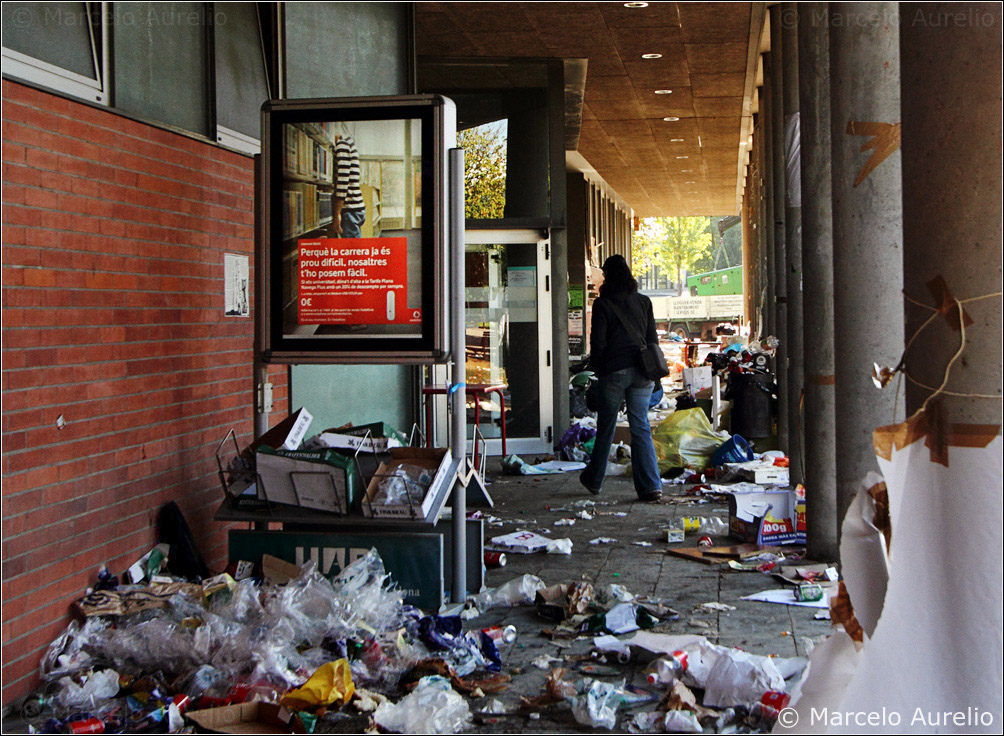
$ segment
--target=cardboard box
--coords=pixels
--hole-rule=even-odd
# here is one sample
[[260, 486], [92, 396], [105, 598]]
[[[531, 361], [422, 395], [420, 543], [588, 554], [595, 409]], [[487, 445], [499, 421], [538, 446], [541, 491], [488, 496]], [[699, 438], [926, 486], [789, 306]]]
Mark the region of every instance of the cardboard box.
[[729, 536], [742, 542], [765, 545], [806, 544], [805, 517], [805, 504], [796, 491], [778, 489], [764, 492], [734, 492], [728, 494], [729, 514]]
[[712, 385], [712, 370], [711, 366], [701, 366], [692, 368], [683, 368], [683, 380], [685, 387], [692, 395], [704, 389], [710, 389]]
[[347, 514], [356, 498], [359, 481], [351, 458], [332, 449], [291, 451], [262, 447], [256, 455], [257, 472], [260, 478], [259, 497], [272, 502], [340, 514]]
[[283, 449], [292, 451], [299, 448], [314, 417], [304, 408], [302, 407], [294, 412], [249, 445], [249, 450], [253, 455], [264, 446], [275, 450]]
[[[379, 422], [358, 427], [328, 429], [311, 439], [311, 444], [321, 447], [369, 453], [386, 453], [389, 449], [407, 446], [407, 440], [389, 425]], [[364, 437], [368, 431], [372, 434], [369, 438]]]
[[[402, 518], [409, 519], [424, 519], [429, 516], [433, 503], [438, 496], [448, 492], [452, 479], [448, 474], [453, 456], [448, 448], [423, 448], [403, 447], [390, 449], [392, 461], [381, 463], [366, 489], [362, 504], [363, 514], [368, 517]], [[421, 503], [417, 505], [372, 503], [373, 499], [377, 496], [380, 482], [402, 464], [415, 465], [427, 469], [433, 477], [429, 487]]]
[[741, 480], [762, 485], [775, 486], [789, 486], [789, 468], [776, 466], [772, 462], [752, 461], [745, 463], [726, 463], [724, 467], [730, 471], [734, 471]]
[[630, 425], [626, 424], [617, 424], [615, 430], [613, 440], [613, 444], [622, 443], [629, 446], [631, 445], [631, 438]]
[[308, 733], [299, 717], [293, 712], [279, 704], [254, 702], [190, 711], [185, 715], [199, 726], [201, 732], [216, 733], [255, 734], [290, 733], [303, 734]]

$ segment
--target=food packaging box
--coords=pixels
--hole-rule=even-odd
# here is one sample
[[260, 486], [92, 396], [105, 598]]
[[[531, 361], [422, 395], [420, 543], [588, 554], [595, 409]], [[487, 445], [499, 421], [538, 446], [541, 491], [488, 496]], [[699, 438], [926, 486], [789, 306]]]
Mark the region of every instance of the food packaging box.
[[260, 478], [259, 497], [273, 503], [283, 504], [339, 514], [347, 514], [356, 499], [359, 481], [351, 458], [332, 449], [288, 451], [261, 447], [256, 455], [257, 471]]
[[[366, 490], [362, 505], [363, 514], [368, 517], [416, 519], [427, 519], [434, 502], [437, 497], [448, 492], [452, 479], [449, 472], [452, 461], [452, 454], [448, 448], [426, 448], [402, 447], [390, 449], [391, 460], [380, 464]], [[385, 478], [391, 476], [397, 467], [404, 464], [418, 466], [426, 469], [433, 478], [421, 502], [414, 504], [403, 503], [397, 504], [378, 503], [374, 502], [379, 492], [379, 484]]]
[[742, 542], [765, 545], [806, 544], [805, 517], [805, 504], [795, 490], [780, 489], [771, 491], [728, 493], [729, 515], [729, 536]]

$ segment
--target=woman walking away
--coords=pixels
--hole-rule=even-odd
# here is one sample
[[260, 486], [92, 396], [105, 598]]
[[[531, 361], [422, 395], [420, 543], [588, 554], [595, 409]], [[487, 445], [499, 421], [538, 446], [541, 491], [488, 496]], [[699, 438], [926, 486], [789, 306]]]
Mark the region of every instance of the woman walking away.
[[[639, 342], [631, 337], [633, 332], [644, 334], [647, 343], [658, 342], [651, 300], [637, 291], [637, 283], [622, 255], [612, 255], [603, 264], [604, 281], [593, 305], [591, 336], [591, 366], [598, 375], [599, 407], [595, 443], [589, 464], [579, 477], [580, 483], [593, 494], [600, 494], [621, 402], [626, 400], [631, 437], [632, 474], [637, 495], [641, 501], [658, 501], [661, 497], [661, 482], [648, 417], [649, 401], [653, 391], [653, 382], [641, 370]], [[625, 321], [634, 326], [633, 330], [626, 326]]]

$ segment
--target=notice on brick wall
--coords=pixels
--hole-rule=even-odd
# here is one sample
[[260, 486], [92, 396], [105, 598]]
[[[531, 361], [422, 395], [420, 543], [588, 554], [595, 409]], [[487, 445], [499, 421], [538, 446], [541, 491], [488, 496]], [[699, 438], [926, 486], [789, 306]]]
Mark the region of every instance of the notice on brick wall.
[[370, 325], [417, 324], [421, 322], [421, 309], [407, 309], [408, 300], [407, 239], [402, 237], [340, 239], [328, 238], [299, 240], [298, 286], [298, 322], [302, 325]]
[[227, 253], [224, 257], [224, 278], [225, 316], [249, 317], [249, 260], [247, 256]]

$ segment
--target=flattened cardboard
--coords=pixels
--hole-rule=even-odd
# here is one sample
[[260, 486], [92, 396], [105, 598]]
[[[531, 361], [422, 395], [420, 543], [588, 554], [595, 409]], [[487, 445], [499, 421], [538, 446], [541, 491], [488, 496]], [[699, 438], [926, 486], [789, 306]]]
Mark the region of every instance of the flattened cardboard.
[[280, 705], [255, 701], [250, 703], [245, 703], [187, 712], [187, 717], [198, 725], [200, 732], [211, 733], [256, 734], [291, 733], [302, 734], [309, 733], [298, 716]]

